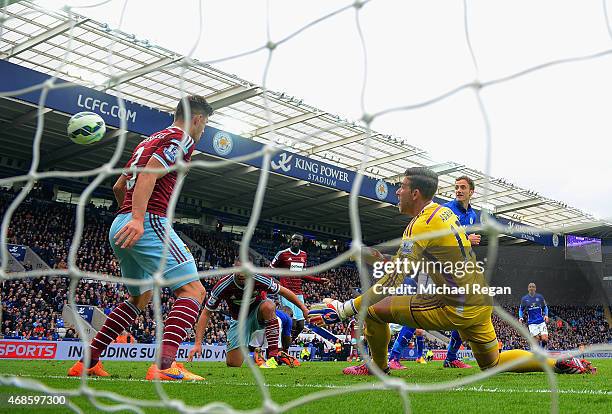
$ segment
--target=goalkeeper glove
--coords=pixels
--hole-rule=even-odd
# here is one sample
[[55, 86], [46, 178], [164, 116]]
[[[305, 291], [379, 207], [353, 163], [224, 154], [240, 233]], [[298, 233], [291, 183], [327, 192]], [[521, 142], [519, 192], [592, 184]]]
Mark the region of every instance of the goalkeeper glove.
[[315, 325], [321, 326], [324, 325], [332, 325], [349, 318], [357, 313], [357, 312], [352, 299], [344, 303], [337, 300], [325, 298], [323, 304], [313, 306], [312, 310], [309, 311], [309, 322]]

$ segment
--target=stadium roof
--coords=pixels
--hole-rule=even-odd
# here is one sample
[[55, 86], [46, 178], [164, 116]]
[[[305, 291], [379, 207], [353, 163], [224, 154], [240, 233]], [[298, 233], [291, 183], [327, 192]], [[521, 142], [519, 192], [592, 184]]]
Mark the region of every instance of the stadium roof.
[[[205, 95], [217, 111], [210, 121], [213, 126], [260, 142], [286, 145], [294, 152], [351, 170], [357, 169], [364, 155], [367, 132], [366, 128], [282, 93], [264, 90], [255, 84], [219, 70], [208, 64], [187, 60], [182, 56], [85, 17], [64, 11], [49, 11], [30, 1], [22, 1], [5, 7], [1, 15], [0, 58], [48, 74], [57, 73], [61, 78], [115, 95], [120, 92], [124, 98], [151, 107], [170, 112], [184, 92]], [[578, 228], [583, 232], [593, 230], [602, 234], [610, 234], [610, 227], [586, 213], [500, 179], [491, 178], [489, 195], [485, 204], [481, 192], [473, 198], [473, 205], [502, 217], [537, 227], [563, 232]], [[425, 151], [408, 142], [378, 131], [372, 131], [372, 141], [365, 174], [395, 183], [407, 167], [426, 166], [438, 171], [440, 177], [439, 196], [446, 199], [454, 198], [454, 179], [461, 175], [471, 176], [480, 187], [488, 180], [484, 173], [454, 162], [437, 162]], [[314, 207], [308, 200], [318, 200], [331, 210], [327, 213], [320, 211], [319, 218], [334, 217], [333, 202], [344, 211], [347, 203], [342, 197], [334, 198], [328, 190], [314, 185], [297, 185], [287, 178], [274, 177], [269, 185], [296, 196], [308, 215]], [[241, 178], [230, 183], [237, 185], [232, 191], [245, 195], [245, 209], [251, 203], [253, 192], [246, 186], [254, 186], [259, 175], [252, 166], [236, 170], [234, 166], [225, 170], [201, 172], [198, 183], [205, 179], [212, 186], [215, 178]], [[35, 121], [36, 111], [15, 108], [16, 102], [3, 98], [2, 121], [15, 130], [30, 125]], [[51, 144], [44, 168], [67, 167], [81, 169], [86, 163], [72, 152], [61, 148], [61, 141]], [[393, 206], [364, 200], [360, 204], [375, 218], [387, 209], [389, 217], [398, 215]], [[286, 194], [268, 206], [280, 215], [290, 212], [295, 218], [295, 210], [282, 209]], [[64, 138], [63, 118], [50, 123], [51, 135]], [[88, 159], [108, 160], [112, 148], [101, 148], [88, 155]], [[210, 199], [212, 190], [207, 189], [192, 194]], [[268, 101], [272, 124], [267, 121], [264, 94]], [[215, 201], [228, 201], [227, 192]], [[219, 190], [227, 190], [227, 182]], [[207, 158], [204, 153], [194, 157]]]

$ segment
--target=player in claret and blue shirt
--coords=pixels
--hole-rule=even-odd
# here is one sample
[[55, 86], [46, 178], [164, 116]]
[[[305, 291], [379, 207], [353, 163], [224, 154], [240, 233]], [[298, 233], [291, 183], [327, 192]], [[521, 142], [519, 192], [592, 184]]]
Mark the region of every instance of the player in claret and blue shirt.
[[525, 314], [527, 314], [527, 322], [529, 330], [532, 336], [537, 337], [542, 347], [546, 349], [548, 341], [548, 333], [546, 324], [548, 323], [548, 308], [545, 300], [543, 296], [536, 292], [536, 286], [533, 282], [528, 285], [528, 294], [523, 296], [519, 309], [519, 321], [523, 322]]
[[[85, 369], [88, 376], [110, 376], [104, 369], [100, 360], [101, 355], [118, 336], [132, 325], [151, 300], [154, 286], [153, 274], [162, 269], [162, 278], [167, 281], [176, 298], [164, 322], [164, 330], [161, 347], [161, 366], [151, 365], [145, 376], [146, 380], [204, 380], [201, 376], [189, 372], [182, 364], [175, 361], [177, 350], [195, 323], [206, 292], [199, 278], [193, 256], [167, 221], [168, 206], [178, 178], [178, 171], [172, 168], [181, 158], [184, 163], [189, 163], [194, 149], [201, 137], [213, 109], [202, 96], [192, 95], [184, 98], [176, 107], [173, 124], [143, 140], [136, 146], [125, 168], [113, 187], [113, 191], [120, 207], [109, 231], [109, 241], [120, 266], [123, 279], [140, 280], [143, 284], [126, 284], [130, 297], [115, 307], [89, 345], [89, 361], [80, 360], [69, 369], [68, 376], [81, 376]], [[167, 253], [163, 251], [167, 229], [169, 233]], [[166, 253], [165, 266], [160, 269], [162, 256]], [[158, 172], [136, 170], [145, 167]]]
[[[301, 249], [304, 237], [300, 234], [292, 234], [290, 247], [279, 251], [270, 263], [270, 267], [275, 268], [286, 268], [293, 272], [300, 272], [304, 271], [307, 265], [308, 257], [306, 252]], [[301, 277], [295, 277], [279, 276], [279, 284], [291, 291], [303, 302], [304, 296], [302, 285], [304, 281], [326, 284], [330, 280], [326, 278], [306, 275]], [[292, 327], [291, 340], [294, 341], [303, 330], [305, 325], [305, 318], [300, 308], [296, 306], [284, 297], [280, 297], [280, 304], [287, 307], [291, 310], [293, 320]]]
[[[286, 299], [307, 316], [308, 310], [305, 306], [291, 290], [279, 285], [273, 278], [263, 275], [253, 274], [254, 286], [251, 296], [244, 301], [244, 290], [246, 286], [246, 276], [241, 273], [234, 273], [221, 278], [212, 289], [208, 296], [195, 328], [195, 340], [194, 347], [190, 350], [188, 360], [190, 361], [202, 352], [202, 343], [208, 322], [211, 318], [211, 312], [218, 311], [222, 302], [226, 302], [231, 319], [227, 335], [227, 346], [226, 363], [228, 367], [241, 367], [243, 363], [243, 356], [240, 350], [241, 345], [247, 346], [250, 342], [252, 334], [257, 331], [263, 329], [268, 346], [268, 360], [261, 364], [260, 368], [277, 368], [279, 360], [287, 359], [285, 353], [279, 350], [279, 341], [280, 329], [274, 302], [266, 298], [268, 294], [278, 294]], [[245, 326], [239, 327], [239, 313], [242, 305], [248, 306], [249, 310]], [[240, 266], [240, 262], [236, 259], [234, 266]], [[243, 330], [243, 338], [240, 337], [239, 329]]]

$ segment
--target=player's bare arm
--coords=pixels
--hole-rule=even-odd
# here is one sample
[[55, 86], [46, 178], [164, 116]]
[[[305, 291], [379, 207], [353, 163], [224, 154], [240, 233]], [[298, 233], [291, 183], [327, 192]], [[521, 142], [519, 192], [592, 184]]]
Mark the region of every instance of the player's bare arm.
[[120, 207], [123, 203], [127, 189], [127, 177], [123, 174], [121, 174], [117, 180], [113, 187], [113, 192], [117, 201], [118, 205]]
[[206, 327], [210, 318], [210, 310], [203, 308], [197, 323], [196, 328], [194, 346], [190, 351], [188, 357], [188, 361], [190, 362], [201, 353], [202, 349], [202, 343]]
[[479, 245], [481, 240], [481, 236], [477, 234], [474, 233], [472, 234], [467, 235], [468, 240], [470, 241], [471, 245]]
[[[142, 236], [144, 232], [144, 218], [147, 206], [157, 180], [166, 174], [165, 170], [164, 172], [143, 172], [139, 173], [134, 190], [132, 204], [132, 218], [115, 236], [115, 245], [121, 245], [121, 248], [132, 248]], [[164, 167], [156, 158], [152, 157], [147, 163], [146, 168], [164, 169]]]
[[320, 277], [322, 278], [311, 276], [304, 276], [303, 279], [305, 281], [321, 284], [325, 284], [329, 282], [329, 280], [328, 278]]
[[305, 318], [308, 318], [308, 308], [300, 300], [292, 291], [282, 286], [280, 286], [279, 294], [301, 309], [303, 313]]

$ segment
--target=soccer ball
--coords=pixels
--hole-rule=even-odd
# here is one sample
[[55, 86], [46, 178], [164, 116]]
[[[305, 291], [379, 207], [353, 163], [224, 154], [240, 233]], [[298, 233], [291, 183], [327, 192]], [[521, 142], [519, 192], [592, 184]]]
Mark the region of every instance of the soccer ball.
[[104, 136], [106, 129], [105, 123], [101, 116], [92, 112], [79, 112], [71, 117], [68, 123], [67, 131], [69, 137], [74, 143], [82, 145], [88, 145], [97, 142]]

